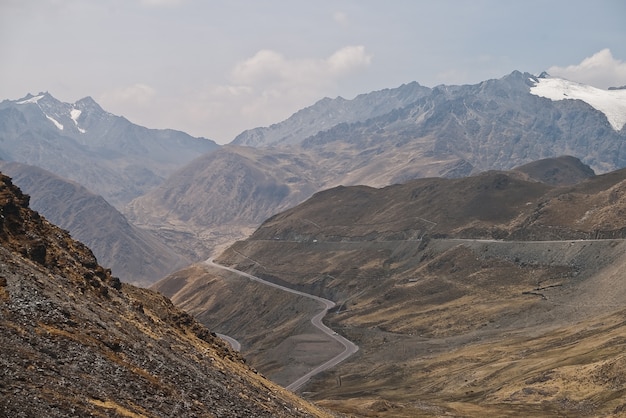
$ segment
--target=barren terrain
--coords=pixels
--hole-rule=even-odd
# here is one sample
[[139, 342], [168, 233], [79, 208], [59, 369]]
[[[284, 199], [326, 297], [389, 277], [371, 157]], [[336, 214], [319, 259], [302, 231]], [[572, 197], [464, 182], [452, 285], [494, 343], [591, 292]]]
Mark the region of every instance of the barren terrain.
[[[626, 266], [623, 218], [618, 215], [624, 209], [624, 171], [591, 178], [573, 186], [550, 186], [521, 179], [519, 175], [495, 172], [460, 180], [427, 179], [381, 189], [363, 187], [339, 188], [319, 193], [304, 204], [269, 219], [248, 240], [237, 242], [216, 260], [271, 281], [336, 301], [338, 308], [327, 317], [328, 325], [361, 347], [358, 353], [334, 369], [318, 376], [302, 389], [303, 395], [329, 408], [360, 416], [485, 416], [560, 416], [619, 415], [626, 407], [622, 396], [626, 390], [626, 377], [621, 366], [625, 340], [626, 285], [621, 274]], [[174, 300], [206, 323], [229, 328], [227, 333], [238, 339], [249, 338], [248, 330], [272, 325], [274, 321], [256, 311], [258, 298], [282, 298], [269, 289], [255, 288], [254, 294], [241, 290], [244, 284], [202, 269], [189, 276], [198, 282], [183, 289], [190, 295], [201, 284], [210, 283], [213, 299], [229, 293], [229, 316], [222, 306], [208, 301], [201, 306], [170, 287]], [[263, 374], [274, 347], [298, 334], [293, 326], [271, 336], [276, 342], [270, 344], [266, 335], [241, 350]], [[271, 306], [270, 314], [284, 324], [301, 305], [286, 298]], [[268, 377], [289, 374], [293, 364], [290, 360], [273, 362]]]

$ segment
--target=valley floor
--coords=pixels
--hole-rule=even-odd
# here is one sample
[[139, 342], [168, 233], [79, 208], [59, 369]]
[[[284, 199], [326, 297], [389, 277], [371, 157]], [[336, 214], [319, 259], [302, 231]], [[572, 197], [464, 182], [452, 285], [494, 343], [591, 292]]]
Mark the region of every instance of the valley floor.
[[[362, 348], [356, 356], [315, 378], [302, 390], [305, 396], [333, 409], [365, 416], [459, 415], [538, 416], [554, 415], [587, 416], [591, 413], [616, 413], [626, 408], [620, 398], [626, 378], [619, 368], [626, 339], [626, 322], [622, 321], [626, 297], [621, 285], [626, 243], [622, 240], [589, 240], [514, 242], [509, 241], [444, 239], [430, 241], [424, 249], [419, 242], [328, 243], [263, 242], [266, 253], [257, 251], [253, 240], [235, 246], [240, 255], [225, 256], [222, 260], [273, 279], [287, 281], [298, 273], [300, 288], [319, 294], [321, 280], [341, 309], [328, 317], [329, 325]], [[360, 253], [369, 252], [367, 259], [352, 263], [358, 270], [352, 279], [343, 276], [343, 288], [334, 287], [323, 262], [308, 267], [287, 263], [289, 253], [318, 253], [335, 259], [342, 256], [349, 258], [357, 246]], [[388, 260], [413, 260], [415, 266], [399, 268]], [[264, 258], [265, 253], [283, 254], [279, 260]], [[433, 281], [435, 271], [447, 273]], [[394, 267], [404, 272], [400, 277], [393, 274]], [[242, 254], [255, 254], [243, 261]]]

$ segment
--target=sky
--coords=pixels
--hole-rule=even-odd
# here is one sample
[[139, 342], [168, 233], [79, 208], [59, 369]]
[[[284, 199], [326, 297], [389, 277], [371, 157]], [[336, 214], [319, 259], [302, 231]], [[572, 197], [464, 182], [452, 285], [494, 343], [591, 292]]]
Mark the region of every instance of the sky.
[[172, 128], [227, 144], [241, 131], [278, 122], [325, 97], [351, 99], [358, 95], [415, 81], [429, 88], [442, 84], [474, 84], [484, 80], [502, 77], [515, 70], [538, 74], [545, 70], [552, 75], [602, 88], [626, 85], [626, 0], [536, 0], [514, 1], [490, 0], [153, 0], [0, 0], [0, 100], [15, 99], [45, 91], [62, 101], [71, 103], [90, 95], [107, 111], [149, 128]]

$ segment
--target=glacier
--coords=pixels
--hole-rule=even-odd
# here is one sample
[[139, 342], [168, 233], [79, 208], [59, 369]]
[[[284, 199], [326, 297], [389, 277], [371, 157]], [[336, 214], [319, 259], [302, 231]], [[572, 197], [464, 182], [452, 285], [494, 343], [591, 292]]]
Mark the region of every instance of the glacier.
[[535, 79], [531, 77], [531, 81], [535, 84], [530, 90], [531, 94], [550, 99], [554, 101], [571, 99], [574, 100], [582, 100], [597, 110], [603, 113], [614, 130], [619, 132], [623, 128], [626, 123], [626, 89], [606, 90], [563, 79], [550, 77], [545, 78], [541, 77]]

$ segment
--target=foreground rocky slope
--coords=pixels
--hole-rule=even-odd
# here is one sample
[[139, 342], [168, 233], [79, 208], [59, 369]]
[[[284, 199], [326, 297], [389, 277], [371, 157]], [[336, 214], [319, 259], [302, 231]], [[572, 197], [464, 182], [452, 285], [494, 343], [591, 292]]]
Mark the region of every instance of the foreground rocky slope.
[[11, 176], [13, 182], [31, 197], [31, 207], [55, 224], [69, 231], [75, 239], [86, 244], [94, 252], [100, 264], [111, 269], [114, 275], [123, 278], [125, 282], [137, 285], [148, 286], [172, 272], [189, 264], [188, 260], [177, 254], [156, 236], [129, 223], [126, 218], [103, 198], [90, 192], [78, 184], [62, 178], [40, 168], [18, 163], [0, 161], [0, 170]]
[[[361, 347], [356, 356], [314, 380], [303, 390], [308, 396], [334, 409], [367, 416], [602, 416], [619, 415], [625, 411], [626, 376], [622, 367], [626, 328], [626, 288], [622, 273], [626, 265], [626, 226], [621, 215], [626, 207], [626, 170], [594, 176], [573, 185], [552, 185], [527, 179], [548, 177], [552, 183], [564, 184], [557, 174], [564, 170], [570, 177], [589, 178], [590, 169], [573, 159], [546, 160], [509, 172], [489, 172], [463, 179], [423, 179], [378, 189], [367, 187], [339, 187], [319, 193], [301, 205], [268, 219], [249, 239], [236, 243], [216, 260], [272, 281], [337, 301], [338, 309], [328, 317], [329, 325]], [[288, 301], [260, 309], [257, 320], [244, 312], [256, 300], [274, 298], [272, 289], [258, 289], [253, 295], [236, 291], [242, 286], [209, 270], [197, 269], [160, 282], [178, 304], [207, 323], [244, 341], [244, 351], [259, 351], [253, 361], [276, 376], [299, 364], [280, 356], [285, 346], [320, 354], [309, 335], [308, 344], [301, 343], [307, 333], [283, 319], [275, 322], [283, 341], [273, 346], [254, 346], [267, 341], [254, 325], [301, 311], [299, 304]], [[229, 307], [218, 302], [225, 291], [233, 294]], [[223, 313], [236, 311], [236, 302], [243, 318]], [[330, 356], [333, 348], [319, 346]]]
[[250, 369], [240, 357], [191, 317], [173, 306], [169, 300], [154, 292], [124, 284], [99, 265], [90, 250], [28, 208], [28, 196], [22, 194], [3, 174], [0, 181], [0, 416], [63, 416], [135, 416], [158, 417], [172, 416], [261, 417], [324, 416], [328, 414], [274, 385]]

